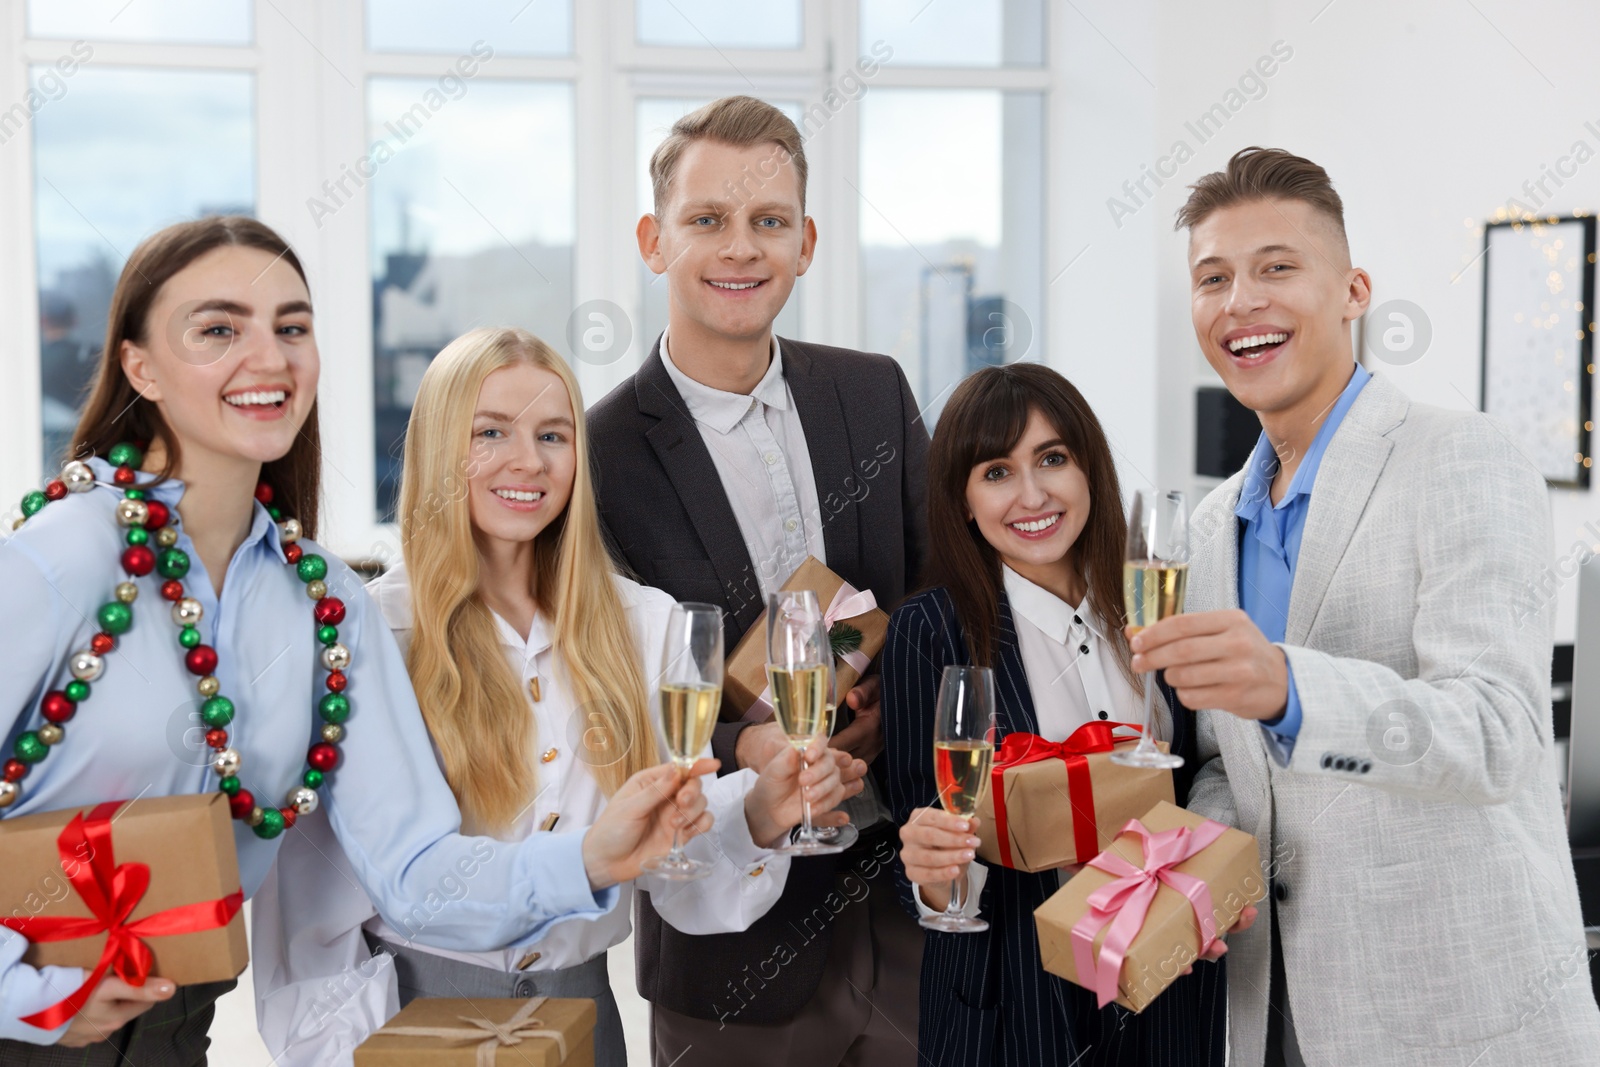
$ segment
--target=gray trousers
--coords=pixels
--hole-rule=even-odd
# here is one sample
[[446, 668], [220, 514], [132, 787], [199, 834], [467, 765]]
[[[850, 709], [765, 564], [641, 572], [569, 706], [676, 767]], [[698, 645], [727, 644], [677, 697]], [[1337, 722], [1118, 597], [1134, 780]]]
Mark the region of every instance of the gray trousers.
[[595, 1067], [627, 1067], [625, 1040], [617, 1004], [610, 987], [605, 953], [579, 965], [557, 970], [510, 972], [482, 967], [365, 934], [373, 954], [384, 953], [393, 957], [401, 1007], [418, 998], [524, 999], [538, 996], [595, 1000], [597, 1008], [597, 1020], [594, 1037]]
[[169, 1000], [157, 1004], [99, 1043], [80, 1048], [68, 1048], [57, 1045], [43, 1046], [20, 1041], [0, 1040], [0, 1065], [7, 1067], [206, 1067], [209, 1042], [207, 1034], [213, 1017], [215, 1001], [236, 986], [234, 979], [223, 982], [181, 986]]

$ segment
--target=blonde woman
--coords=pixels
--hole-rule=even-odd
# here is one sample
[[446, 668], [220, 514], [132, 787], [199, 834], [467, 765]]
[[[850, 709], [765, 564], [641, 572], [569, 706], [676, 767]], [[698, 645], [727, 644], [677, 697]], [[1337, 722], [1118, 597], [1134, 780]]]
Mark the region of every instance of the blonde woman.
[[[407, 435], [399, 506], [404, 562], [368, 586], [400, 644], [441, 764], [471, 829], [501, 840], [583, 831], [629, 775], [666, 757], [652, 701], [672, 598], [616, 574], [604, 547], [595, 508], [579, 385], [562, 358], [526, 331], [485, 328], [459, 337], [435, 358], [421, 381]], [[865, 765], [818, 745], [807, 768], [792, 750], [758, 775], [748, 770], [704, 782], [714, 829], [688, 847], [716, 868], [701, 882], [641, 881], [658, 910], [685, 933], [717, 933], [745, 929], [777, 900], [787, 877], [787, 859], [768, 852], [798, 820], [801, 787], [830, 826], [847, 821], [833, 806], [860, 791]], [[605, 950], [629, 936], [629, 886], [616, 907], [595, 921], [562, 923], [535, 941], [487, 954], [425, 947], [427, 915], [393, 924], [368, 909], [361, 927], [371, 951], [391, 958], [401, 1005], [417, 996], [576, 996], [597, 1000], [596, 1064], [626, 1063], [621, 1025], [606, 973]], [[324, 862], [322, 878], [281, 871], [327, 929], [355, 891]]]

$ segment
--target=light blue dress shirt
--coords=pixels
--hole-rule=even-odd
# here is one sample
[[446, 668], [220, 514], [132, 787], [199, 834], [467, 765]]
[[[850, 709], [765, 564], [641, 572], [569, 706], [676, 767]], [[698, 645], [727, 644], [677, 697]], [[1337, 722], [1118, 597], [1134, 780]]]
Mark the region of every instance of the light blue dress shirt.
[[[618, 890], [591, 891], [581, 855], [583, 834], [533, 835], [516, 844], [461, 836], [459, 810], [435, 758], [398, 646], [357, 576], [328, 551], [302, 539], [303, 550], [328, 559], [327, 588], [348, 606], [339, 637], [352, 653], [347, 694], [353, 705], [338, 763], [319, 792], [322, 808], [304, 819], [328, 819], [363, 887], [387, 922], [425, 931], [418, 938], [444, 948], [473, 951], [535, 943], [558, 920], [601, 917], [616, 904]], [[112, 800], [215, 791], [218, 779], [209, 765], [194, 676], [187, 672], [158, 572], [138, 579], [133, 628], [121, 638], [58, 745], [26, 776], [22, 798], [2, 815], [7, 818]], [[238, 707], [229, 738], [244, 760], [239, 776], [261, 806], [282, 805], [300, 777], [320, 723], [314, 705], [325, 690], [311, 601], [285, 560], [278, 527], [257, 503], [250, 532], [229, 563], [221, 599], [180, 523], [178, 543], [192, 561], [184, 586], [205, 608], [199, 631], [218, 654], [221, 691]], [[66, 661], [97, 632], [96, 612], [126, 576], [118, 561], [125, 544], [113, 510], [123, 494], [111, 485], [112, 467], [95, 459], [96, 488], [48, 505], [0, 546], [0, 581], [7, 609], [0, 613], [0, 722], [6, 723], [5, 757], [20, 732], [41, 726], [41, 696], [71, 680]], [[27, 946], [24, 937], [0, 927], [0, 1037], [49, 1044], [66, 1030], [40, 1031], [19, 1020], [68, 996], [84, 979], [78, 968], [34, 968], [19, 962]], [[262, 884], [282, 840], [262, 840], [243, 822], [234, 823], [241, 879], [247, 897]], [[183, 484], [170, 481], [148, 488], [149, 498], [167, 504], [176, 523]]]
[[[1332, 407], [1297, 468], [1284, 495], [1275, 506], [1271, 501], [1271, 486], [1280, 462], [1266, 434], [1262, 433], [1248, 463], [1235, 514], [1244, 523], [1239, 554], [1239, 604], [1270, 642], [1284, 642], [1292, 588], [1313, 486], [1323, 455], [1349, 408], [1372, 375], [1357, 363], [1352, 377]], [[1288, 766], [1301, 723], [1301, 708], [1291, 668], [1288, 678], [1288, 698], [1283, 715], [1262, 723], [1267, 746], [1281, 765]]]

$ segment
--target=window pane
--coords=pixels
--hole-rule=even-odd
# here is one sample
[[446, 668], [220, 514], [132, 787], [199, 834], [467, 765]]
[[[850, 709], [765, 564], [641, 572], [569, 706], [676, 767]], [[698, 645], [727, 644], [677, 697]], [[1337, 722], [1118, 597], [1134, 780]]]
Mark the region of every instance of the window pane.
[[637, 42], [646, 45], [703, 48], [768, 49], [798, 49], [804, 44], [801, 0], [764, 0], [760, 3], [736, 2], [729, 0], [636, 0]]
[[103, 346], [110, 295], [127, 256], [142, 239], [167, 224], [211, 214], [252, 214], [255, 200], [254, 89], [251, 74], [104, 68], [77, 70], [64, 93], [54, 65], [32, 70], [33, 87], [50, 101], [34, 117], [36, 232], [41, 315], [41, 367], [45, 468], [53, 474], [68, 447], [82, 396]]
[[1040, 94], [977, 90], [875, 90], [862, 99], [860, 213], [863, 336], [868, 350], [891, 353], [903, 366], [931, 422], [960, 378], [983, 365], [1041, 358], [1043, 290], [1043, 99]]
[[1044, 60], [1043, 0], [964, 0], [958, 3], [932, 3], [928, 0], [861, 0], [860, 19], [862, 48], [881, 40], [893, 48], [893, 62], [903, 66], [1039, 66]]
[[372, 51], [417, 53], [466, 54], [480, 41], [498, 54], [530, 56], [569, 55], [572, 50], [572, 0], [464, 0], [448, 5], [432, 0], [369, 0], [367, 7], [367, 43]]
[[242, 45], [251, 43], [254, 34], [250, 0], [37, 0], [28, 0], [28, 34], [34, 37], [82, 38], [92, 41], [143, 41]]
[[370, 181], [373, 283], [375, 420], [378, 516], [381, 522], [392, 519], [404, 431], [420, 378], [432, 358], [453, 338], [476, 326], [520, 326], [565, 351], [565, 324], [570, 313], [575, 219], [575, 149], [573, 89], [567, 83], [472, 81], [461, 97], [432, 108], [429, 94], [439, 95], [434, 79], [372, 78], [368, 88], [369, 155], [355, 170], [377, 171]]
[[[711, 102], [708, 98], [691, 99], [641, 97], [637, 103], [638, 185], [638, 210], [640, 214], [652, 213], [654, 209], [652, 188], [648, 168], [651, 155], [668, 134], [673, 123], [687, 113]], [[668, 319], [668, 281], [666, 275], [655, 275], [641, 259], [639, 265], [641, 288], [642, 327], [638, 334], [641, 350], [647, 352], [666, 328]], [[798, 337], [805, 278], [801, 277], [784, 308], [775, 320], [773, 328], [778, 335]], [[793, 101], [768, 101], [798, 123], [802, 105]]]

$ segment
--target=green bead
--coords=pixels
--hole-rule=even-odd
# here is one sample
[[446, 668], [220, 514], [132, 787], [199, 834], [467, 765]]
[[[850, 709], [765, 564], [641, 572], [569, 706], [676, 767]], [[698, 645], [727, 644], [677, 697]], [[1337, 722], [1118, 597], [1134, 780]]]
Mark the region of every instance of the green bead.
[[81, 703], [89, 697], [90, 691], [90, 684], [84, 681], [75, 679], [64, 687], [64, 693], [74, 704]]
[[252, 829], [257, 836], [264, 839], [271, 839], [280, 835], [285, 828], [285, 822], [282, 814], [277, 808], [263, 808], [262, 813], [262, 821]]
[[207, 699], [202, 706], [201, 716], [206, 725], [213, 728], [225, 727], [232, 721], [235, 711], [233, 703], [227, 698], [219, 695]]
[[323, 645], [330, 645], [334, 643], [338, 640], [338, 632], [336, 627], [332, 625], [324, 625], [317, 630], [317, 638]]
[[143, 489], [131, 488], [124, 491], [125, 499], [142, 501], [146, 499], [146, 493]]
[[43, 760], [48, 753], [48, 748], [38, 736], [35, 731], [27, 731], [20, 735], [14, 744], [14, 754], [16, 758], [25, 763], [32, 764]]
[[349, 717], [351, 709], [349, 700], [344, 695], [337, 693], [329, 693], [324, 695], [318, 705], [318, 709], [323, 719], [327, 722], [336, 724], [345, 722]]
[[123, 466], [138, 467], [143, 458], [139, 449], [130, 443], [124, 442], [112, 447], [108, 454], [108, 460], [112, 466], [117, 467]]
[[157, 570], [165, 579], [181, 579], [186, 575], [190, 567], [190, 560], [186, 553], [179, 548], [166, 548], [159, 553], [157, 561]]
[[133, 618], [131, 607], [118, 601], [113, 601], [102, 605], [97, 612], [97, 620], [101, 629], [108, 634], [115, 636], [126, 633], [131, 627]]
[[241, 783], [239, 777], [230, 775], [221, 779], [219, 783], [219, 789], [231, 797], [237, 795], [241, 788]]
[[201, 643], [201, 635], [195, 627], [191, 626], [185, 626], [180, 630], [178, 639], [181, 646], [186, 649], [192, 649]]
[[21, 507], [24, 517], [30, 517], [43, 508], [48, 502], [48, 497], [41, 491], [35, 490], [29, 492], [22, 498]]
[[145, 545], [149, 540], [149, 531], [143, 527], [131, 527], [126, 534], [126, 541], [128, 545], [133, 546]]
[[270, 517], [276, 522], [281, 521], [282, 517], [281, 509], [276, 506], [269, 506], [267, 509]]
[[327, 564], [325, 559], [319, 555], [311, 554], [303, 556], [297, 565], [297, 574], [300, 580], [305, 583], [325, 579], [327, 572]]
[[304, 773], [302, 779], [303, 783], [307, 788], [316, 789], [320, 788], [324, 781], [324, 772], [315, 768], [308, 768]]

